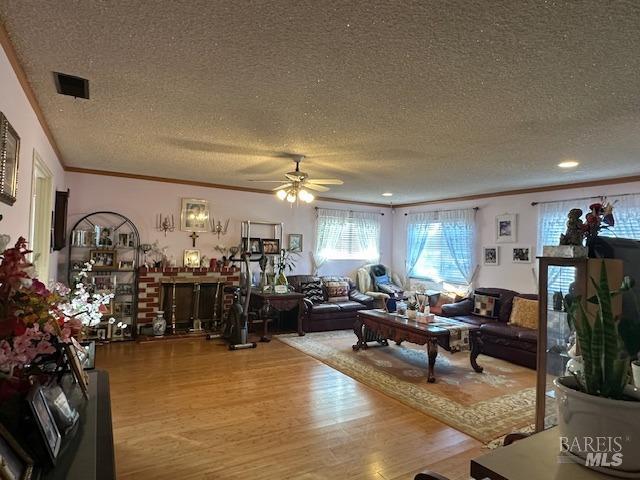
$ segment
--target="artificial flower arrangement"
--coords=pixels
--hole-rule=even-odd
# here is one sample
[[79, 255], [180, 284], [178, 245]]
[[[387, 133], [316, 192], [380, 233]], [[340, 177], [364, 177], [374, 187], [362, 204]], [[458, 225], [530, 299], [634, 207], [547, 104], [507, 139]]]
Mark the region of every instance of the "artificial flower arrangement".
[[80, 272], [73, 290], [58, 282], [50, 289], [35, 277], [34, 265], [28, 261], [27, 256], [30, 252], [27, 248], [26, 240], [21, 237], [13, 247], [6, 250], [1, 254], [0, 269], [0, 403], [7, 393], [18, 393], [14, 388], [6, 389], [7, 384], [28, 384], [29, 376], [52, 375], [60, 364], [64, 345], [71, 342], [71, 338], [79, 336], [84, 326], [93, 326], [100, 322], [107, 305], [113, 297], [112, 293], [103, 294], [91, 293], [85, 287], [83, 282], [92, 266], [88, 261]]

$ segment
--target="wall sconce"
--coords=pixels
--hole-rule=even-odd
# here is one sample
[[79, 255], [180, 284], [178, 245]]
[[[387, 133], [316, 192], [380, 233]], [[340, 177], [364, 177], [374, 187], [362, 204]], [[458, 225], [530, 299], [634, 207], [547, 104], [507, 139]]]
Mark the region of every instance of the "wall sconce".
[[175, 230], [175, 226], [174, 219], [173, 215], [169, 216], [164, 216], [164, 218], [162, 214], [157, 214], [156, 219], [156, 230], [164, 233], [165, 238], [167, 233], [168, 232], [172, 232]]
[[219, 219], [217, 223], [216, 223], [214, 218], [212, 218], [211, 221], [211, 231], [215, 234], [217, 234], [219, 240], [221, 235], [226, 235], [227, 232], [230, 219], [227, 219], [225, 223], [224, 228], [222, 225]]

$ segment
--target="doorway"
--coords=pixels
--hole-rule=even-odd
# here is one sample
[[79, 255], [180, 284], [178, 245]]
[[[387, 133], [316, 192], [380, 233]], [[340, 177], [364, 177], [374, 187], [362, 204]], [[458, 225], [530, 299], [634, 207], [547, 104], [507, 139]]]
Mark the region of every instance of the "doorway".
[[29, 248], [33, 251], [31, 260], [36, 268], [36, 275], [44, 284], [49, 284], [49, 272], [51, 252], [51, 228], [53, 185], [51, 172], [34, 148], [33, 157], [30, 222]]

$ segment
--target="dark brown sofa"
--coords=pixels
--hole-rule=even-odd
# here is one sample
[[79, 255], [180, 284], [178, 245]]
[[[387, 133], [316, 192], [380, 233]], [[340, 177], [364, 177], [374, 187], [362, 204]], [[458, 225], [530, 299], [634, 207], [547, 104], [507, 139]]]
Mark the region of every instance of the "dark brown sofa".
[[300, 292], [300, 287], [301, 283], [309, 282], [319, 280], [323, 282], [334, 281], [347, 281], [349, 284], [349, 301], [332, 303], [327, 301], [326, 290], [324, 303], [314, 304], [305, 298], [305, 310], [303, 318], [303, 331], [309, 332], [323, 331], [345, 329], [352, 329], [356, 316], [356, 311], [375, 308], [373, 298], [358, 291], [355, 286], [354, 282], [348, 277], [339, 277], [335, 276], [319, 277], [303, 275], [288, 276], [288, 281], [295, 291]]
[[508, 324], [513, 304], [513, 298], [517, 296], [528, 299], [538, 300], [538, 296], [534, 294], [521, 294], [511, 290], [496, 288], [477, 288], [474, 293], [496, 296], [498, 300], [498, 318], [487, 318], [473, 314], [473, 298], [468, 298], [457, 303], [442, 306], [442, 316], [449, 317], [474, 325], [480, 326], [483, 345], [482, 353], [534, 369], [536, 369], [537, 331], [519, 326], [513, 326]]

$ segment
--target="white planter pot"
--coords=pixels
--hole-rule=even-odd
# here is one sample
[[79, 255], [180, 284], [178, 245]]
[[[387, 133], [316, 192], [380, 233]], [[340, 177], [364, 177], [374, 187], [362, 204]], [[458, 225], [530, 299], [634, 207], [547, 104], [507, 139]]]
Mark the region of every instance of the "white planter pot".
[[156, 316], [152, 323], [154, 335], [160, 337], [164, 335], [166, 328], [166, 321], [163, 316], [164, 312], [162, 311], [156, 311]]
[[558, 413], [558, 425], [561, 437], [565, 439], [569, 456], [578, 463], [607, 474], [627, 478], [640, 478], [640, 401], [613, 400], [586, 394], [575, 390], [576, 383], [574, 377], [562, 377], [554, 380]]
[[640, 388], [640, 361], [635, 361], [633, 362], [632, 363], [632, 372], [634, 384], [636, 387]]

